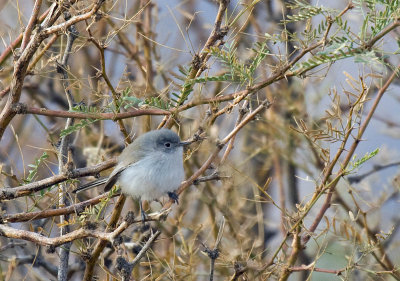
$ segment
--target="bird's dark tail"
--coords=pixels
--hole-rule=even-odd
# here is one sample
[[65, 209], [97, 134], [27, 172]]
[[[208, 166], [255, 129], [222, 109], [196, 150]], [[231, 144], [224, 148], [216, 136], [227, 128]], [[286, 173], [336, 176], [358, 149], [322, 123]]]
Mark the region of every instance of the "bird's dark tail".
[[106, 183], [107, 179], [108, 178], [102, 178], [104, 179], [99, 179], [88, 183], [81, 186], [80, 186], [71, 192], [73, 193], [77, 193], [88, 189], [102, 185]]

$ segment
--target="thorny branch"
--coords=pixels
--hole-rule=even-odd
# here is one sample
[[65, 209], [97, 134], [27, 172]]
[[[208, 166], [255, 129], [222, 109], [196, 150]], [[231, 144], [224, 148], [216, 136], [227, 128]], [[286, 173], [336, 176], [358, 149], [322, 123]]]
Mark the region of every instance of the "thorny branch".
[[81, 168], [76, 169], [67, 171], [63, 174], [56, 175], [51, 177], [24, 185], [12, 188], [10, 187], [5, 187], [0, 189], [0, 200], [8, 200], [13, 199], [19, 197], [26, 196], [34, 192], [36, 192], [52, 186], [70, 179], [75, 179], [81, 177], [95, 175], [99, 174], [102, 171], [110, 168], [116, 165], [116, 158], [114, 158], [103, 162], [93, 167]]

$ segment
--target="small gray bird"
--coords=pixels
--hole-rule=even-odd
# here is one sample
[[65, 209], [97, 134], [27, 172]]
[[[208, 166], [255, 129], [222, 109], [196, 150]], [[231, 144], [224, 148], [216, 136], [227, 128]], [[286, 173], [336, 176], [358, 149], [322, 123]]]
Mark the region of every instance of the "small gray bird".
[[174, 192], [180, 185], [184, 179], [183, 158], [183, 146], [190, 144], [192, 142], [182, 142], [176, 133], [168, 129], [161, 129], [148, 132], [142, 135], [124, 149], [118, 158], [118, 163], [108, 178], [100, 179], [81, 186], [74, 190], [73, 193], [79, 192], [100, 185], [105, 184], [104, 191], [108, 191], [116, 184], [119, 186], [124, 194], [129, 195], [140, 200], [140, 204], [142, 219], [145, 220], [145, 214], [142, 207], [141, 200], [154, 200], [167, 195], [178, 204], [178, 195]]

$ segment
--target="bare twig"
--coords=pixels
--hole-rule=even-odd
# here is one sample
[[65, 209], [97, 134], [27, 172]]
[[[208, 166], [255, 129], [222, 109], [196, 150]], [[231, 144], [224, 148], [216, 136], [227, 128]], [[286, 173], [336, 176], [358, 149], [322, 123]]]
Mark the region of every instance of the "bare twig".
[[[66, 72], [68, 60], [72, 51], [73, 43], [78, 36], [78, 32], [74, 25], [68, 26], [67, 37], [67, 42], [62, 59], [61, 64], [57, 65], [57, 70], [62, 76], [63, 87], [67, 98], [69, 110], [72, 110], [75, 103], [73, 96], [70, 91], [69, 86], [69, 79], [67, 71]], [[72, 141], [72, 134], [69, 134], [61, 137], [58, 156], [59, 172], [64, 173], [67, 169], [67, 163], [73, 164], [71, 160], [68, 156], [69, 147]], [[66, 243], [59, 251], [60, 262], [58, 268], [58, 281], [66, 281], [67, 277], [69, 260], [69, 255], [71, 243]], [[70, 205], [66, 192], [66, 183], [61, 183], [59, 187], [59, 206], [66, 206]], [[60, 236], [66, 235], [69, 231], [69, 225], [65, 223], [69, 221], [69, 214], [60, 215]], [[74, 125], [74, 118], [67, 118], [64, 129], [66, 130]], [[65, 12], [64, 15], [65, 19], [69, 19], [71, 17], [69, 13]]]
[[[110, 197], [109, 192], [107, 192], [85, 201], [84, 201], [65, 207], [34, 212], [26, 212], [14, 214], [5, 214], [0, 217], [3, 223], [22, 222], [35, 220], [40, 219], [47, 218], [75, 213], [78, 214], [85, 210], [86, 207], [96, 205], [104, 199]], [[120, 194], [116, 194], [112, 196], [116, 196]]]
[[[24, 35], [24, 33], [21, 33], [4, 51], [1, 55], [0, 58], [0, 67], [4, 62], [10, 55], [14, 49], [18, 47], [22, 40]], [[38, 21], [41, 22], [46, 18], [48, 14], [52, 9], [52, 7], [50, 7], [40, 16]]]
[[56, 117], [68, 118], [85, 119], [113, 120], [115, 121], [129, 118], [134, 117], [146, 115], [169, 115], [171, 112], [160, 109], [133, 109], [129, 111], [125, 112], [115, 113], [96, 113], [76, 112], [66, 111], [52, 110], [44, 108], [39, 108], [29, 107], [22, 103], [18, 103], [12, 108], [16, 114], [31, 114], [47, 116]]
[[110, 168], [116, 165], [116, 158], [113, 158], [95, 166], [67, 171], [63, 174], [61, 174], [54, 176], [41, 180], [28, 184], [12, 188], [6, 187], [0, 189], [0, 200], [8, 200], [19, 197], [26, 196], [30, 194], [70, 179], [80, 178], [86, 176], [95, 175], [102, 171]]
[[[202, 72], [206, 69], [205, 64], [211, 55], [207, 51], [218, 42], [223, 40], [223, 38], [227, 35], [228, 31], [228, 27], [221, 27], [223, 17], [230, 2], [230, 0], [219, 0], [219, 6], [217, 14], [214, 23], [214, 27], [209, 36], [202, 50], [199, 55], [196, 54], [193, 58], [192, 64], [192, 68], [186, 80], [190, 80], [200, 76]], [[159, 128], [164, 126], [166, 123], [169, 128], [172, 124], [172, 118], [167, 116], [164, 120], [160, 123]], [[189, 84], [181, 88], [181, 93], [189, 92], [193, 85]]]
[[218, 248], [222, 238], [225, 225], [225, 219], [226, 218], [222, 217], [222, 221], [219, 230], [217, 238], [214, 245], [213, 249], [209, 249], [203, 242], [202, 245], [204, 249], [203, 251], [207, 254], [210, 259], [210, 275], [209, 280], [212, 281], [214, 280], [214, 272], [215, 262], [216, 260], [219, 256], [220, 252], [219, 248]]
[[146, 243], [137, 255], [132, 262], [127, 262], [124, 258], [120, 257], [117, 258], [117, 269], [120, 271], [122, 276], [122, 280], [126, 281], [131, 280], [131, 277], [132, 271], [137, 264], [138, 264], [140, 260], [146, 253], [161, 233], [158, 229], [155, 233], [153, 233]]
[[361, 181], [365, 178], [373, 174], [382, 170], [400, 165], [400, 162], [395, 162], [393, 163], [392, 163], [384, 165], [374, 165], [372, 169], [369, 171], [363, 174], [355, 176], [351, 176], [347, 177], [348, 180], [350, 184], [357, 183]]
[[28, 42], [29, 42], [31, 34], [35, 24], [36, 24], [37, 19], [40, 9], [42, 2], [42, 0], [36, 0], [34, 4], [33, 10], [27, 26], [23, 35], [23, 37], [21, 47], [22, 51], [26, 47]]
[[[359, 129], [356, 137], [350, 148], [347, 153], [345, 160], [341, 164], [342, 167], [338, 174], [342, 174], [348, 165], [352, 158], [357, 147], [360, 142], [365, 131], [381, 99], [388, 88], [397, 75], [397, 71], [400, 69], [400, 65], [392, 74], [380, 90], [379, 90], [374, 102], [366, 118]], [[337, 180], [330, 188], [327, 196], [324, 203], [314, 221], [309, 229], [310, 233], [314, 232], [326, 211], [330, 207], [330, 203], [332, 198], [333, 192], [336, 186]], [[319, 189], [321, 190], [323, 185], [325, 185], [329, 178], [331, 174], [333, 167], [332, 169], [328, 169], [325, 175], [321, 185]], [[311, 236], [308, 234], [303, 237], [302, 242], [307, 243]]]
[[135, 220], [124, 220], [114, 231], [110, 232], [104, 232], [96, 230], [87, 229], [83, 227], [71, 232], [64, 235], [58, 237], [50, 238], [44, 235], [34, 232], [18, 229], [13, 228], [0, 223], [0, 235], [6, 237], [10, 238], [21, 239], [32, 242], [39, 245], [57, 247], [64, 244], [71, 242], [77, 239], [81, 239], [87, 237], [94, 237], [99, 239], [102, 241], [113, 242], [115, 238], [128, 228]]
[[[38, 55], [36, 55], [30, 63], [27, 70], [27, 74], [31, 73], [38, 61], [42, 58], [45, 53], [53, 44], [57, 39], [59, 37], [58, 34], [54, 34], [49, 40], [45, 46], [40, 52]], [[0, 100], [7, 94], [8, 94], [10, 90], [10, 86], [7, 86], [6, 88], [1, 91], [0, 92]], [[19, 113], [18, 113], [16, 114], [21, 114]]]
[[[119, 96], [113, 86], [106, 72], [105, 60], [104, 51], [104, 47], [100, 45], [97, 41], [92, 38], [91, 40], [99, 51], [100, 52], [101, 64], [101, 74], [107, 85], [110, 91], [111, 91], [117, 114], [121, 111], [118, 105], [119, 103]], [[122, 120], [123, 119], [117, 119], [116, 121], [119, 127], [119, 129], [124, 136], [125, 143], [129, 144], [130, 143], [132, 142], [131, 138], [128, 133]]]
[[[84, 274], [82, 280], [88, 281], [92, 280], [92, 277], [95, 266], [98, 260], [98, 258], [106, 246], [107, 245], [107, 241], [105, 240], [101, 240], [96, 243], [89, 259], [86, 263], [86, 266]], [[110, 230], [115, 229], [116, 224], [118, 221], [124, 205], [127, 198], [123, 195], [121, 195], [116, 203], [107, 228], [106, 231]]]

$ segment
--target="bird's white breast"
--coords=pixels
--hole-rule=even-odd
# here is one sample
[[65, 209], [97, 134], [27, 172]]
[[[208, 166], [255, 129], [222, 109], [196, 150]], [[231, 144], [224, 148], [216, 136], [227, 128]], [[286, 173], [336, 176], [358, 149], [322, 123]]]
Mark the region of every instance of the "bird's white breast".
[[178, 188], [180, 184], [184, 179], [183, 160], [183, 151], [182, 147], [178, 147], [176, 150], [170, 153], [151, 153], [139, 161], [124, 170], [119, 177], [118, 184], [120, 185], [122, 192], [128, 195], [145, 200], [152, 200], [157, 199], [163, 196], [168, 192], [172, 192]]

